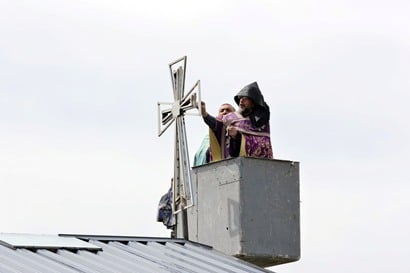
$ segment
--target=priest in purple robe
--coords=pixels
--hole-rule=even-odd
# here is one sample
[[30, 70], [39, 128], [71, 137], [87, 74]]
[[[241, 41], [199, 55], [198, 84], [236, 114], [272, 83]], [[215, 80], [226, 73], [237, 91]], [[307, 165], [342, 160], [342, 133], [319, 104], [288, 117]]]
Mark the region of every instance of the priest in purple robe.
[[205, 103], [202, 104], [202, 111], [203, 119], [210, 129], [210, 146], [212, 157], [212, 161], [216, 161], [227, 158], [241, 156], [245, 156], [263, 158], [273, 158], [272, 148], [270, 138], [270, 129], [269, 124], [270, 114], [269, 107], [264, 100], [263, 96], [256, 82], [254, 82], [241, 89], [234, 99], [239, 107], [238, 111], [230, 113], [220, 118], [216, 118], [208, 114], [206, 111]]

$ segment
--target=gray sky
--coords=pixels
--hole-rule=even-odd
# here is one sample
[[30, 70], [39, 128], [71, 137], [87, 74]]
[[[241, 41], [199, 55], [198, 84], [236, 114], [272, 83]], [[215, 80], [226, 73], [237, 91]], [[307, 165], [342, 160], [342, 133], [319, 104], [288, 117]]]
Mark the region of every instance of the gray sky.
[[[196, 1], [56, 0], [44, 1], [0, 0], [0, 232], [49, 234], [68, 233], [149, 236], [168, 236], [169, 232], [155, 220], [158, 200], [168, 188], [173, 171], [173, 131], [166, 132], [161, 138], [157, 137], [156, 105], [157, 101], [171, 101], [172, 95], [168, 63], [184, 55], [188, 56], [187, 88], [201, 79], [202, 95], [210, 110], [215, 109], [223, 102], [233, 102], [233, 96], [246, 84], [257, 81], [271, 109], [271, 131], [275, 158], [301, 162], [301, 206], [302, 256], [301, 261], [272, 268], [278, 272], [409, 272], [408, 253], [410, 242], [409, 196], [410, 190], [406, 170], [409, 160], [410, 26], [410, 5], [408, 1], [300, 1]], [[199, 117], [187, 117], [187, 130], [191, 156], [208, 130]]]

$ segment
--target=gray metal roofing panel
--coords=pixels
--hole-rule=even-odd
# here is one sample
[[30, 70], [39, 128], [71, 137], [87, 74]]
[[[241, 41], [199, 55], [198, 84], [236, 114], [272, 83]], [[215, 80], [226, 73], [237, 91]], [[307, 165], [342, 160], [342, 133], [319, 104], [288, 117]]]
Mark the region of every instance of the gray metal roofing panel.
[[176, 251], [170, 248], [170, 243], [167, 243], [163, 246], [157, 243], [153, 242], [146, 243], [151, 247], [156, 249], [162, 252], [171, 260], [175, 262], [178, 262], [186, 267], [192, 268], [196, 272], [213, 272], [217, 273], [226, 272], [233, 272], [231, 271], [224, 271], [217, 267], [213, 264], [205, 263], [199, 259], [194, 259], [188, 252], [184, 251]]
[[36, 252], [40, 255], [49, 259], [57, 263], [73, 269], [77, 272], [90, 273], [98, 273], [100, 272], [96, 271], [92, 268], [90, 268], [74, 262], [60, 255], [58, 250], [56, 253], [46, 250], [37, 250]]
[[103, 256], [104, 255], [108, 256], [111, 260], [116, 261], [121, 264], [127, 265], [130, 269], [134, 267], [141, 272], [169, 272], [162, 269], [161, 265], [157, 264], [158, 263], [153, 263], [139, 256], [133, 255], [125, 251], [120, 248], [116, 247], [109, 243], [107, 244], [97, 241], [89, 241], [103, 248], [104, 251], [98, 254]]
[[69, 271], [65, 269], [59, 265], [51, 262], [47, 260], [42, 260], [40, 256], [28, 250], [24, 249], [13, 250], [6, 247], [0, 247], [0, 258], [1, 264], [9, 264], [15, 262], [19, 264], [18, 268], [22, 267], [26, 268], [24, 272], [31, 272], [32, 269], [34, 273], [35, 272], [53, 273], [55, 272], [68, 273], [72, 273], [76, 271]]
[[102, 236], [71, 236], [85, 240], [90, 244], [102, 249], [102, 251], [93, 251], [89, 249], [79, 250], [68, 250], [63, 248], [59, 249], [52, 246], [48, 249], [13, 249], [0, 245], [0, 273], [52, 273], [133, 273], [137, 272], [148, 273], [177, 273], [181, 272], [196, 273], [262, 273], [271, 272], [238, 259], [221, 253], [206, 246], [181, 239], [159, 238], [156, 242], [155, 238]]
[[[188, 259], [194, 263], [202, 264], [206, 268], [214, 268], [216, 272], [221, 272], [244, 273], [249, 273], [249, 270], [243, 270], [238, 266], [233, 266], [231, 264], [213, 259], [208, 255], [202, 255], [206, 253], [203, 253], [192, 251], [185, 246], [189, 244], [183, 245], [175, 244], [170, 242], [165, 245], [171, 252], [175, 253], [179, 253], [184, 259]], [[198, 247], [194, 247], [194, 249], [201, 251]]]
[[62, 250], [63, 251], [58, 251], [58, 254], [76, 263], [90, 268], [94, 268], [95, 270], [99, 272], [110, 273], [114, 273], [119, 272], [109, 267], [102, 264], [96, 259], [97, 255], [91, 255], [91, 258], [82, 256], [83, 255], [79, 255], [79, 253], [74, 253]]
[[18, 252], [19, 252], [24, 255], [25, 255], [26, 259], [31, 261], [31, 266], [33, 266], [33, 268], [38, 269], [38, 272], [46, 273], [48, 272], [53, 273], [57, 272], [62, 273], [76, 273], [77, 271], [55, 262], [42, 256], [35, 252], [29, 250], [23, 249], [19, 249]]
[[48, 272], [52, 273], [54, 271], [48, 266], [46, 266], [41, 263], [37, 263], [39, 262], [29, 254], [26, 252], [31, 252], [23, 249], [13, 250], [6, 247], [0, 246], [0, 263], [3, 265], [7, 265], [12, 266], [20, 272], [41, 272], [48, 273]]
[[51, 248], [58, 249], [62, 248], [67, 249], [79, 249], [96, 250], [101, 250], [101, 249], [82, 240], [78, 239], [74, 237], [66, 237], [51, 235], [40, 235], [26, 234], [4, 233], [0, 233], [0, 244], [11, 247], [16, 248], [30, 248], [39, 249], [44, 248], [53, 249]]
[[[200, 248], [197, 248], [189, 244], [186, 244], [185, 246], [189, 252], [196, 252], [200, 255], [203, 255], [214, 262], [220, 262], [226, 265], [227, 265], [231, 266], [237, 270], [242, 270], [245, 272], [260, 272], [262, 268], [241, 260], [238, 258], [226, 255], [217, 251], [213, 251], [208, 253], [204, 253], [204, 250]], [[270, 272], [272, 271], [265, 270], [261, 272]]]
[[[126, 245], [123, 244], [118, 242], [110, 242], [109, 244], [128, 252], [133, 254], [159, 266], [160, 266], [161, 272], [169, 272], [170, 268], [170, 263], [167, 258], [163, 253], [153, 251], [153, 249], [146, 246], [146, 244], [141, 243], [137, 242], [130, 242]], [[134, 247], [129, 244], [134, 243]], [[176, 266], [175, 263], [174, 266]]]
[[137, 242], [129, 242], [127, 246], [129, 250], [135, 253], [142, 253], [144, 252], [153, 257], [157, 257], [160, 259], [159, 263], [163, 264], [168, 267], [173, 266], [185, 272], [219, 272], [208, 266], [204, 266], [199, 262], [195, 262], [188, 258], [190, 257], [180, 257], [177, 252], [170, 252], [166, 250], [168, 243], [164, 244], [159, 244], [151, 241], [146, 244], [142, 244]]
[[16, 270], [15, 268], [5, 265], [1, 263], [0, 264], [0, 272], [15, 273], [21, 273], [21, 272]]
[[94, 253], [86, 252], [82, 251], [81, 253], [77, 253], [81, 256], [87, 259], [93, 260], [97, 262], [103, 267], [109, 269], [114, 272], [123, 272], [125, 273], [130, 272], [134, 272], [136, 271], [132, 268], [128, 267], [113, 260], [108, 258], [107, 256], [99, 255], [100, 254], [95, 255]]

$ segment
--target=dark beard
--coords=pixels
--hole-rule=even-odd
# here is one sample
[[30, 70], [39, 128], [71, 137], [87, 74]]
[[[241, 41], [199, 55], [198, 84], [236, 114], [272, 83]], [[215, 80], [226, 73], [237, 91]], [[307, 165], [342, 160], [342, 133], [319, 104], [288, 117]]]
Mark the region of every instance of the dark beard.
[[243, 117], [247, 117], [252, 113], [252, 109], [246, 108], [239, 108], [238, 111]]

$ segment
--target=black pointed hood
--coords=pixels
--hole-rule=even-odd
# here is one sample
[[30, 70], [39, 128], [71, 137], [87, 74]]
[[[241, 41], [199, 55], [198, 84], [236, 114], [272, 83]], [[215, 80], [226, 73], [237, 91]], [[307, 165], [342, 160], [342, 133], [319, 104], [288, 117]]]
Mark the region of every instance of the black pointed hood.
[[234, 98], [235, 102], [239, 105], [240, 98], [243, 97], [248, 97], [252, 99], [256, 105], [260, 106], [260, 107], [264, 108], [268, 107], [264, 100], [264, 98], [261, 92], [257, 83], [258, 82], [254, 82], [248, 85], [247, 85], [239, 91], [239, 92]]
[[255, 127], [259, 127], [269, 122], [270, 116], [270, 111], [269, 107], [264, 100], [264, 98], [258, 86], [257, 82], [253, 82], [240, 90], [238, 94], [234, 98], [235, 102], [239, 105], [240, 97], [248, 97], [253, 100], [256, 106], [253, 112], [250, 116], [250, 118]]

